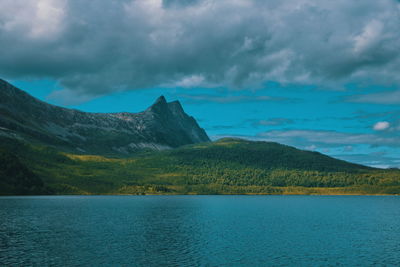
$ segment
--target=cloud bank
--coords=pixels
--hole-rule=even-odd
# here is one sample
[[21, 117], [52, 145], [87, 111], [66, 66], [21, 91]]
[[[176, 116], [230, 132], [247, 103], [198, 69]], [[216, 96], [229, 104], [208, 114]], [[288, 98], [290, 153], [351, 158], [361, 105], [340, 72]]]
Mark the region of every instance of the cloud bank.
[[311, 84], [327, 87], [337, 87], [347, 83], [400, 85], [400, 30], [400, 2], [393, 0], [332, 1], [326, 0], [291, 0], [287, 1], [273, 0], [268, 1], [254, 0], [163, 0], [128, 0], [90, 1], [68, 0], [2, 0], [0, 12], [0, 76], [11, 79], [48, 78], [58, 80], [63, 90], [54, 94], [54, 98], [82, 100], [116, 91], [167, 86], [191, 87], [195, 86], [239, 88], [255, 88], [267, 81], [274, 81], [285, 84]]
[[356, 133], [345, 133], [333, 131], [311, 130], [274, 130], [260, 133], [257, 136], [264, 139], [297, 146], [300, 144], [305, 145], [317, 145], [321, 147], [325, 147], [346, 146], [350, 145], [361, 144], [378, 147], [381, 146], [396, 147], [400, 147], [400, 139], [396, 136], [383, 136], [374, 134]]

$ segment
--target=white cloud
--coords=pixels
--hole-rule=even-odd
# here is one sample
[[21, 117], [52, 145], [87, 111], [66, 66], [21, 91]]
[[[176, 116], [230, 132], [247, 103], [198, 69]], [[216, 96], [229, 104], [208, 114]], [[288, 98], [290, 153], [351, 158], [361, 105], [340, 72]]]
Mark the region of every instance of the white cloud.
[[62, 23], [64, 18], [65, 12], [65, 0], [39, 0], [37, 2], [35, 18], [34, 17], [31, 32], [32, 37], [37, 38], [42, 38], [48, 35], [54, 35], [59, 33], [62, 29]]
[[304, 147], [306, 148], [304, 149], [309, 150], [313, 151], [317, 149], [317, 146], [313, 144], [309, 146]]
[[343, 149], [343, 152], [349, 152], [353, 151], [353, 146], [347, 145], [349, 146], [345, 146]]
[[382, 122], [378, 122], [374, 124], [373, 129], [377, 131], [382, 131], [388, 129], [390, 127], [390, 123], [386, 121], [380, 121]]
[[30, 0], [23, 1], [13, 0], [2, 0], [0, 12], [0, 19], [4, 19], [2, 25], [0, 23], [0, 31], [11, 34], [16, 33], [21, 34], [21, 37], [36, 39], [43, 38], [43, 39], [54, 38], [56, 35], [61, 33], [64, 21], [66, 10], [66, 0], [38, 0], [34, 1]]
[[375, 44], [381, 40], [381, 34], [383, 30], [384, 25], [379, 21], [374, 19], [367, 24], [363, 30], [361, 34], [354, 37], [354, 51], [357, 53], [361, 53], [365, 51], [375, 45]]
[[201, 86], [204, 81], [204, 77], [200, 75], [190, 75], [192, 76], [185, 77], [183, 78], [175, 84], [175, 86], [182, 87], [190, 88], [191, 87], [196, 87]]
[[256, 126], [262, 125], [263, 126], [274, 126], [288, 124], [293, 123], [293, 120], [284, 118], [272, 118], [270, 119], [260, 120], [253, 124]]

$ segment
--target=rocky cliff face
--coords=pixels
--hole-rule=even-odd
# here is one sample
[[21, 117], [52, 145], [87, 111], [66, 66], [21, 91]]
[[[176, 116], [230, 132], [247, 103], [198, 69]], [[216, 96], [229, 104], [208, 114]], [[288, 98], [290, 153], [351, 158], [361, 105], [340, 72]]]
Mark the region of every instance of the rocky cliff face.
[[158, 150], [172, 148], [183, 145], [210, 141], [205, 131], [199, 126], [194, 118], [186, 114], [178, 101], [168, 103], [163, 96], [159, 97], [154, 104], [144, 111], [139, 113], [88, 113], [76, 110], [64, 108], [48, 104], [33, 97], [23, 91], [0, 79], [0, 135], [43, 143], [70, 151], [79, 151], [85, 153], [110, 154], [121, 153], [128, 154], [146, 148]]

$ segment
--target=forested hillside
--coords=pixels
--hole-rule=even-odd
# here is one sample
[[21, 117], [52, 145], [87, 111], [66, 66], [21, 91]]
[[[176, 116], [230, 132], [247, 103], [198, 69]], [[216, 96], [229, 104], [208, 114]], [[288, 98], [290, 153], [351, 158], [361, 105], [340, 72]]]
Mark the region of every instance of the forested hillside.
[[[335, 159], [316, 152], [304, 151], [276, 143], [247, 141], [236, 139], [223, 139], [215, 142], [191, 145], [167, 151], [142, 153], [129, 158], [110, 158], [93, 155], [79, 155], [60, 152], [52, 148], [18, 142], [13, 139], [2, 140], [0, 147], [4, 151], [9, 151], [1, 159], [2, 165], [12, 162], [23, 165], [22, 169], [25, 176], [17, 175], [3, 170], [3, 176], [19, 181], [24, 177], [31, 177], [29, 181], [40, 185], [40, 178], [47, 190], [38, 192], [53, 192], [57, 194], [231, 194], [235, 193], [242, 194], [251, 193], [260, 194], [400, 194], [400, 171], [376, 169]], [[2, 194], [10, 193], [5, 189]]]
[[38, 194], [53, 193], [45, 188], [42, 180], [35, 174], [24, 165], [20, 161], [15, 155], [5, 150], [0, 149], [0, 194], [7, 195], [19, 195], [34, 194]]

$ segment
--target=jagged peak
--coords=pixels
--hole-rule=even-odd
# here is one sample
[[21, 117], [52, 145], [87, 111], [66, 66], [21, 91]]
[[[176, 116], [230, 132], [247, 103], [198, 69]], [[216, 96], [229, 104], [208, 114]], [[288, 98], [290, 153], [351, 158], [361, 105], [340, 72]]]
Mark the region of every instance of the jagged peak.
[[167, 103], [166, 98], [162, 95], [158, 97], [153, 105], [153, 106], [159, 104], [165, 104]]
[[184, 113], [183, 107], [182, 107], [181, 103], [177, 100], [175, 101], [169, 102], [168, 105], [171, 110], [179, 112]]
[[167, 109], [168, 109], [168, 104], [164, 96], [162, 94], [161, 96], [157, 98], [157, 99], [146, 111], [158, 112], [163, 111]]

